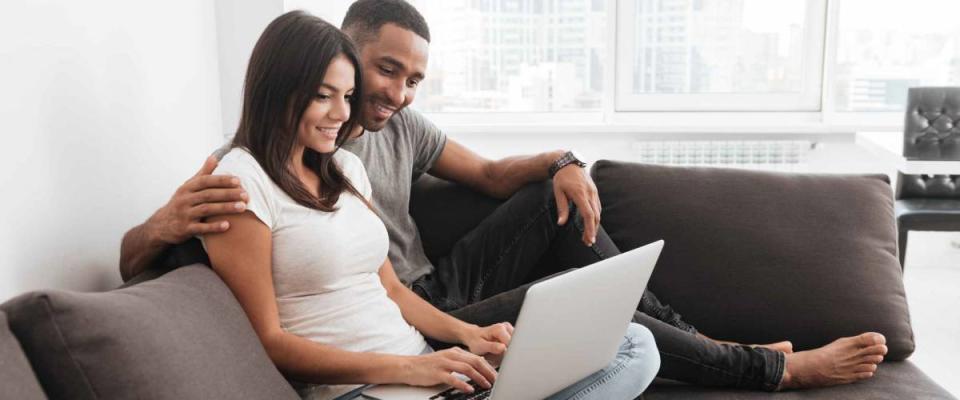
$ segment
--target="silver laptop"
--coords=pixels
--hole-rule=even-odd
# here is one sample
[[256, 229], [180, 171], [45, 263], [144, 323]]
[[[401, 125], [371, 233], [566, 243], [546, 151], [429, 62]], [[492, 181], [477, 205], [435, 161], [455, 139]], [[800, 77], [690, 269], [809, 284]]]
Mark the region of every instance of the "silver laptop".
[[369, 388], [362, 393], [365, 398], [382, 400], [457, 399], [490, 399], [497, 400], [542, 399], [560, 391], [608, 365], [614, 358], [651, 275], [663, 246], [663, 240], [645, 246], [533, 285], [527, 291], [511, 342], [502, 362], [497, 379], [489, 393], [479, 389], [470, 395], [454, 391], [449, 386], [419, 387], [400, 385], [380, 385]]

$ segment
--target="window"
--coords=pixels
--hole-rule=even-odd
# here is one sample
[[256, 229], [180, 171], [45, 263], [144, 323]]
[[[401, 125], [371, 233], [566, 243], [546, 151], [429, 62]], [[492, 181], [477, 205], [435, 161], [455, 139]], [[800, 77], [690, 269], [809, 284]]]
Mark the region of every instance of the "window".
[[443, 0], [412, 0], [430, 22], [433, 41], [431, 45], [430, 78], [425, 80], [416, 107], [427, 112], [461, 112], [484, 111], [517, 112], [589, 112], [601, 109], [603, 78], [603, 51], [602, 28], [607, 20], [603, 2], [587, 0]]
[[[763, 124], [814, 124], [844, 126], [892, 126], [900, 121], [908, 87], [922, 85], [960, 86], [960, 25], [955, 21], [960, 12], [960, 0], [873, 1], [858, 0], [408, 0], [424, 14], [434, 34], [428, 75], [413, 106], [440, 120], [462, 124], [531, 123], [544, 125], [574, 123], [625, 124], [672, 120], [663, 117], [675, 111], [717, 111], [709, 115], [697, 114], [696, 121], [716, 120]], [[338, 24], [352, 0], [285, 0], [286, 9], [302, 8]]]
[[826, 8], [826, 0], [621, 0], [618, 4], [618, 30], [617, 111], [658, 111], [707, 110], [743, 111], [752, 110], [819, 111], [822, 56], [823, 24]]
[[838, 34], [835, 78], [833, 84], [835, 108], [841, 112], [901, 112], [905, 109], [907, 88], [915, 86], [960, 85], [960, 24], [956, 21], [960, 12], [960, 2], [940, 0], [916, 0], [909, 2], [886, 2], [880, 8], [874, 0], [844, 0], [839, 3]]
[[[588, 112], [601, 110], [604, 80], [603, 71], [605, 47], [604, 33], [607, 17], [604, 0], [409, 0], [426, 18], [430, 26], [432, 39], [427, 79], [421, 84], [414, 107], [426, 112], [464, 112], [487, 111], [514, 112]], [[287, 9], [303, 8], [337, 24], [341, 21], [350, 1], [300, 1], [293, 8], [288, 1]]]

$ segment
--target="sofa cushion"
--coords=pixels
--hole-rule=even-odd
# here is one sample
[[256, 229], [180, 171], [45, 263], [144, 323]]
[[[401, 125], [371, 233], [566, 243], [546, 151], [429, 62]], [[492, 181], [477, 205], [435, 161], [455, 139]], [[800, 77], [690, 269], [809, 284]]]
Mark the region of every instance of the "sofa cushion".
[[602, 201], [602, 225], [623, 252], [663, 238], [666, 244], [649, 287], [664, 303], [671, 305], [703, 333], [714, 338], [750, 343], [766, 343], [788, 339], [800, 350], [822, 346], [837, 338], [874, 330], [886, 335], [889, 349], [888, 360], [902, 360], [912, 353], [914, 344], [898, 259], [891, 187], [884, 176], [786, 174], [714, 168], [686, 168], [601, 161], [592, 170]]
[[3, 389], [3, 398], [18, 399], [47, 399], [37, 380], [30, 365], [14, 335], [9, 331], [6, 313], [0, 312], [0, 385]]
[[933, 381], [909, 361], [882, 363], [873, 378], [852, 384], [823, 388], [774, 393], [729, 389], [705, 388], [673, 383], [664, 384], [659, 382], [647, 390], [643, 396], [644, 400], [678, 399], [691, 400], [793, 400], [816, 399], [877, 400], [925, 399], [934, 400], [956, 400], [952, 395]]
[[297, 399], [297, 395], [268, 358], [243, 311], [229, 290], [211, 269], [200, 264], [177, 269], [157, 279], [105, 293], [81, 293], [51, 290], [28, 293], [17, 297], [0, 306], [9, 316], [11, 329], [20, 341], [42, 385], [52, 399], [126, 399], [130, 398], [185, 399], [229, 398], [238, 399]]

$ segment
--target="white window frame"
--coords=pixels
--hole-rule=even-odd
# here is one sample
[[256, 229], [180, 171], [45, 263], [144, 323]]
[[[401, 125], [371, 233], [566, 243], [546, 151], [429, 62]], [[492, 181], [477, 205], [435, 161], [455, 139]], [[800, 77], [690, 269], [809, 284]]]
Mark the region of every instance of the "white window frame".
[[827, 0], [806, 0], [801, 75], [800, 93], [738, 94], [733, 93], [713, 94], [700, 93], [686, 94], [632, 94], [634, 81], [632, 72], [636, 49], [634, 33], [636, 9], [636, 0], [617, 0], [616, 9], [617, 40], [616, 45], [616, 85], [617, 89], [615, 103], [616, 111], [820, 111], [824, 58], [823, 47], [827, 16]]
[[824, 125], [839, 127], [848, 127], [852, 130], [875, 130], [880, 131], [901, 129], [905, 118], [904, 111], [838, 111], [836, 101], [836, 69], [838, 54], [838, 40], [840, 33], [839, 17], [841, 0], [829, 0], [828, 7], [827, 33], [824, 42], [825, 61], [824, 66], [824, 78], [822, 84], [823, 96], [822, 105], [823, 109], [821, 117]]

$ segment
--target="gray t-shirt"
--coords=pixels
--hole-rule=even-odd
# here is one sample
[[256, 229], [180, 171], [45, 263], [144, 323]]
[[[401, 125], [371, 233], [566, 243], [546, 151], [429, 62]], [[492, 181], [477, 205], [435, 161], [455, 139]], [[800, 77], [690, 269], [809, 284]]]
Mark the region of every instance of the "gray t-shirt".
[[343, 148], [357, 155], [365, 166], [372, 186], [374, 204], [387, 229], [390, 241], [389, 257], [399, 278], [408, 285], [420, 277], [431, 272], [433, 267], [425, 255], [419, 232], [409, 212], [410, 195], [413, 182], [432, 167], [442, 152], [446, 143], [446, 136], [431, 122], [415, 111], [405, 108], [391, 118], [380, 132], [366, 132], [360, 137], [347, 143]]

